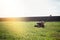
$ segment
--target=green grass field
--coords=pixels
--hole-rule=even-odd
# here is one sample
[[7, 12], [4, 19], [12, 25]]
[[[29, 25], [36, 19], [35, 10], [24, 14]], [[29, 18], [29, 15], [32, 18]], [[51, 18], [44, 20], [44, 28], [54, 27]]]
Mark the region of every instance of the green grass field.
[[0, 22], [0, 40], [60, 40], [60, 22], [45, 22], [45, 28], [41, 28], [35, 27], [33, 26], [37, 23], [35, 22]]

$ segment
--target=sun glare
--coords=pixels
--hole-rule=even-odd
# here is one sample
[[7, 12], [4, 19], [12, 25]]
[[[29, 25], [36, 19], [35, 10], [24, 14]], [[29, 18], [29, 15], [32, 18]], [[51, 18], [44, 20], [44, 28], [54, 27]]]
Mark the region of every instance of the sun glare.
[[25, 23], [17, 20], [18, 19], [13, 18], [15, 19], [11, 18], [6, 18], [8, 19], [3, 19], [6, 21], [3, 21], [3, 24], [6, 29], [11, 32], [18, 35], [19, 34], [25, 34], [23, 33], [27, 31], [26, 28]]

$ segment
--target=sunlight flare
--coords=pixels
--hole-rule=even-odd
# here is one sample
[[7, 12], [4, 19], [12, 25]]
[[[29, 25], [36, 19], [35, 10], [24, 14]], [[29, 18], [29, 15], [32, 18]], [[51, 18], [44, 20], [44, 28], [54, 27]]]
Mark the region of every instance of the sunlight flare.
[[9, 19], [3, 19], [6, 21], [3, 21], [3, 24], [5, 28], [6, 29], [10, 32], [14, 34], [20, 35], [18, 34], [23, 34], [27, 31], [26, 28], [25, 22], [18, 21], [18, 19], [13, 18], [15, 19], [9, 18], [11, 19], [7, 18]]

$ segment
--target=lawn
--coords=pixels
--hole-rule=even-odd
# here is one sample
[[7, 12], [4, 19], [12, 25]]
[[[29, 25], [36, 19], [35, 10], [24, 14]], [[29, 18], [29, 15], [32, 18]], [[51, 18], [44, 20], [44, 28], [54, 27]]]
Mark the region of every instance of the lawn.
[[45, 28], [41, 28], [35, 27], [33, 26], [36, 25], [36, 22], [22, 22], [16, 21], [18, 22], [0, 22], [0, 40], [60, 40], [60, 22], [45, 22]]

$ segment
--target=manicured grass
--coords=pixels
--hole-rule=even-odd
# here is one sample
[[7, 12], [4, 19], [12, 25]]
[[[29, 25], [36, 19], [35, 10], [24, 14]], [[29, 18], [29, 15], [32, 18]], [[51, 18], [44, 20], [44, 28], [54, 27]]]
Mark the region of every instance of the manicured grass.
[[60, 22], [45, 22], [45, 28], [41, 28], [35, 27], [33, 26], [36, 25], [36, 22], [0, 22], [0, 40], [60, 40]]

